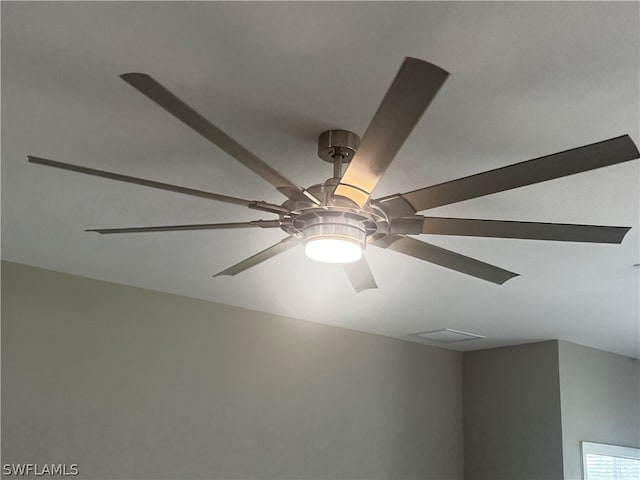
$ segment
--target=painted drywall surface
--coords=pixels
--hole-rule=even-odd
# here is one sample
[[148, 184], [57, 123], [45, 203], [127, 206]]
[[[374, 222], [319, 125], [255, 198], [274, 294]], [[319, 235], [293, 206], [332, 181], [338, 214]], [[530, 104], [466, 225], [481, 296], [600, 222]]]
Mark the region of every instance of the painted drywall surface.
[[463, 383], [464, 395], [464, 468], [466, 480], [559, 480], [563, 477], [559, 382], [558, 375], [558, 347], [555, 341], [516, 346], [464, 353]]
[[462, 359], [459, 353], [363, 333], [346, 330], [3, 262], [2, 267], [2, 463], [78, 463], [81, 478], [385, 478], [462, 479]]
[[640, 448], [640, 362], [636, 359], [561, 341], [559, 345], [559, 362], [562, 415], [562, 432], [565, 480], [578, 480], [582, 479], [580, 441], [588, 441]]

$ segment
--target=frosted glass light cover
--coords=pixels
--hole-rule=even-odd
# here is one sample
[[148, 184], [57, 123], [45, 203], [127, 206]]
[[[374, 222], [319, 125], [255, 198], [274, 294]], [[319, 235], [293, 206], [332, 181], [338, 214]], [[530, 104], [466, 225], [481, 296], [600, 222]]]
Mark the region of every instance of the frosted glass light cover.
[[351, 263], [360, 259], [362, 255], [362, 250], [360, 246], [353, 242], [346, 240], [334, 238], [318, 238], [307, 241], [305, 245], [305, 254], [310, 258], [317, 261], [328, 263]]

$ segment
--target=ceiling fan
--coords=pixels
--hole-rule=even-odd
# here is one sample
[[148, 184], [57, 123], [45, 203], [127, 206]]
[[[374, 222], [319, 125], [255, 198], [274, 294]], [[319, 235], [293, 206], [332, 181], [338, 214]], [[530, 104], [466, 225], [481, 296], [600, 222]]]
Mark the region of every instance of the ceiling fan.
[[373, 199], [371, 194], [408, 136], [448, 76], [447, 71], [420, 59], [406, 58], [361, 140], [355, 133], [343, 130], [325, 131], [318, 138], [318, 156], [333, 165], [333, 176], [325, 182], [305, 188], [296, 185], [239, 144], [148, 75], [140, 73], [124, 73], [121, 78], [163, 108], [275, 187], [287, 198], [282, 204], [243, 199], [32, 156], [28, 156], [28, 162], [238, 205], [277, 215], [277, 219], [243, 222], [97, 229], [85, 230], [105, 234], [245, 228], [278, 228], [289, 234], [283, 240], [215, 275], [235, 275], [297, 245], [301, 239], [308, 257], [315, 260], [341, 264], [356, 291], [377, 287], [363, 254], [366, 244], [388, 249], [500, 285], [518, 274], [416, 239], [411, 236], [422, 234], [470, 236], [619, 244], [630, 228], [605, 226], [432, 217], [415, 214], [429, 209], [640, 158], [637, 147], [627, 134], [614, 138], [412, 191]]

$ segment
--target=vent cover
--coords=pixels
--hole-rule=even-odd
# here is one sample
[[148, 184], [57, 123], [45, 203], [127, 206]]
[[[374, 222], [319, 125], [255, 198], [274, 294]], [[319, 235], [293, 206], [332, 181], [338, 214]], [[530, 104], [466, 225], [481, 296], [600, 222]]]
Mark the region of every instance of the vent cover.
[[449, 329], [439, 329], [430, 331], [412, 334], [415, 336], [438, 342], [447, 344], [460, 342], [486, 338], [486, 337], [480, 335]]

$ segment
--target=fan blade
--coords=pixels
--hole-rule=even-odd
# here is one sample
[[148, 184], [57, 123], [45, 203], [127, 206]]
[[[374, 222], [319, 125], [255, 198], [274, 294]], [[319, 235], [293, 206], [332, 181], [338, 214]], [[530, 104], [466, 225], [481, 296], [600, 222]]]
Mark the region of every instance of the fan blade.
[[425, 61], [408, 57], [404, 61], [399, 71], [367, 129], [357, 151], [334, 193], [349, 198], [362, 207], [401, 147], [448, 76], [448, 72]]
[[502, 284], [512, 278], [519, 275], [490, 264], [450, 251], [440, 247], [411, 238], [392, 234], [373, 241], [373, 245], [393, 250], [425, 261], [481, 279], [498, 284]]
[[229, 223], [199, 224], [161, 226], [139, 227], [112, 228], [104, 229], [88, 229], [84, 232], [96, 232], [102, 234], [137, 233], [160, 232], [183, 231], [209, 230], [220, 229], [249, 228], [253, 227], [264, 228], [280, 228], [280, 220], [254, 220], [256, 221]]
[[297, 186], [230, 137], [150, 76], [142, 73], [127, 73], [119, 76], [125, 81], [181, 121], [265, 180], [273, 185], [286, 196], [290, 196], [292, 192], [298, 192], [305, 195], [316, 203], [321, 203], [315, 197], [305, 190]]
[[506, 238], [559, 241], [620, 244], [630, 227], [605, 226], [570, 224], [474, 219], [413, 216], [390, 221], [390, 233], [414, 234], [427, 234]]
[[466, 177], [405, 193], [388, 196], [377, 200], [385, 211], [409, 207], [416, 212], [533, 184], [637, 159], [640, 155], [636, 146], [628, 134], [615, 138], [530, 160]]
[[52, 167], [86, 174], [145, 186], [204, 198], [243, 206], [272, 213], [287, 213], [288, 210], [278, 205], [271, 204], [266, 202], [249, 200], [183, 187], [149, 180], [86, 167], [77, 165], [60, 162], [33, 156], [28, 156], [28, 162]]
[[364, 256], [357, 261], [352, 263], [342, 264], [343, 268], [355, 290], [359, 293], [360, 292], [369, 289], [373, 289], [378, 288], [369, 266]]
[[236, 264], [212, 276], [215, 277], [225, 275], [231, 276], [235, 275], [256, 265], [269, 259], [294, 247], [298, 244], [297, 239], [293, 236], [289, 236], [279, 242]]

